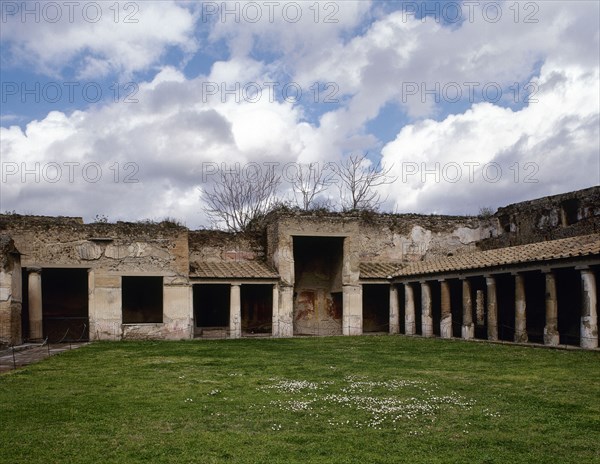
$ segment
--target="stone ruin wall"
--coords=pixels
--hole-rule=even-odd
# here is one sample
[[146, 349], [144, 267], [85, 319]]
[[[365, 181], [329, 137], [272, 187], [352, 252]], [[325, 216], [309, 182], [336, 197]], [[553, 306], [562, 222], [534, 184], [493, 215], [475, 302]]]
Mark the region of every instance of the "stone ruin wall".
[[[277, 269], [281, 277], [279, 312], [282, 324], [291, 324], [290, 331], [297, 335], [336, 335], [357, 332], [361, 329], [361, 296], [359, 282], [359, 270], [360, 256], [358, 235], [359, 231], [358, 221], [355, 217], [335, 214], [290, 213], [276, 216], [276, 220], [269, 222], [266, 229], [268, 249], [267, 256], [270, 264]], [[295, 258], [304, 265], [303, 275], [296, 275]], [[294, 250], [294, 237], [298, 237], [295, 243], [305, 249]], [[310, 256], [310, 262], [306, 261], [306, 256]]]
[[189, 231], [189, 260], [190, 272], [192, 275], [198, 262], [221, 262], [265, 260], [265, 247], [262, 240], [263, 236], [259, 233], [233, 233], [215, 230], [199, 230], [195, 231]]
[[[497, 221], [493, 218], [482, 219], [462, 216], [432, 216], [412, 214], [398, 215], [365, 213], [361, 214], [325, 213], [290, 213], [279, 217], [267, 227], [268, 246], [267, 255], [272, 265], [279, 271], [282, 281], [282, 293], [289, 292], [294, 294], [286, 298], [293, 300], [291, 310], [295, 334], [320, 334], [333, 335], [342, 333], [346, 324], [349, 332], [362, 332], [362, 293], [359, 281], [359, 266], [361, 262], [392, 262], [401, 264], [413, 261], [439, 258], [454, 254], [476, 251], [478, 242], [486, 237], [495, 236], [498, 232]], [[293, 235], [302, 236], [344, 236], [344, 257], [340, 276], [323, 271], [324, 266], [317, 257], [309, 275], [295, 276]], [[341, 289], [331, 283], [341, 279]], [[338, 306], [343, 306], [346, 311], [342, 312]], [[327, 255], [327, 249], [320, 254]], [[339, 297], [340, 289], [343, 297]]]
[[[283, 335], [297, 333], [332, 334], [361, 332], [362, 296], [359, 278], [360, 262], [392, 262], [402, 264], [414, 261], [440, 258], [456, 254], [591, 233], [600, 231], [600, 187], [509, 205], [490, 217], [447, 216], [408, 214], [353, 214], [318, 212], [282, 212], [267, 216], [264, 231], [237, 234], [211, 230], [190, 231], [170, 223], [148, 223], [84, 224], [80, 218], [56, 218], [10, 215], [0, 215], [0, 232], [14, 237], [16, 247], [22, 254], [22, 266], [76, 267], [89, 269], [90, 318], [96, 326], [89, 332], [92, 338], [160, 337], [184, 339], [192, 328], [190, 277], [197, 263], [264, 260], [280, 273], [278, 332]], [[161, 275], [164, 280], [164, 324], [137, 326], [120, 324], [120, 275]], [[293, 236], [344, 237], [342, 260], [327, 251], [329, 241], [322, 241], [323, 257], [300, 281], [295, 277]], [[2, 272], [2, 303], [6, 306], [7, 272]], [[326, 260], [337, 261], [327, 269]]]
[[409, 214], [393, 215], [381, 214], [361, 220], [360, 227], [360, 261], [365, 262], [390, 262], [404, 264], [410, 262], [442, 258], [452, 255], [476, 251], [478, 242], [487, 237], [494, 237], [499, 233], [497, 223], [493, 218], [483, 219], [467, 216], [450, 216]]
[[480, 249], [490, 249], [558, 239], [600, 232], [600, 186], [537, 199], [518, 203], [499, 208], [495, 215], [500, 229], [497, 236], [484, 240], [480, 244]]
[[[89, 314], [90, 324], [89, 331], [91, 339], [148, 338], [187, 338], [191, 329], [190, 314], [190, 294], [188, 282], [188, 244], [187, 229], [168, 223], [100, 223], [84, 224], [81, 218], [8, 215], [0, 215], [0, 233], [7, 233], [14, 237], [16, 247], [22, 253], [22, 267], [83, 268], [88, 270]], [[163, 324], [126, 325], [122, 324], [121, 303], [121, 275], [136, 276], [163, 276]]]
[[98, 223], [84, 224], [82, 218], [8, 215], [0, 215], [0, 232], [8, 232], [13, 238], [22, 256], [22, 266], [77, 267], [86, 267], [107, 273], [116, 272], [140, 273], [145, 274], [155, 273], [173, 277], [187, 277], [188, 248], [187, 241], [187, 229], [167, 223]]

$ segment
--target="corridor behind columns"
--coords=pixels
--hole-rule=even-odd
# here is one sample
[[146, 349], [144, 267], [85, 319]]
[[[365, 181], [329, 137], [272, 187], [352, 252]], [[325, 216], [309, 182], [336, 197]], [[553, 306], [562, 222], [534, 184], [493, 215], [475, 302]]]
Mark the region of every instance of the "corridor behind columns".
[[[411, 334], [408, 326], [407, 309], [411, 293], [415, 310], [415, 335], [442, 337], [443, 286], [446, 285], [449, 292], [450, 312], [452, 316], [452, 337], [459, 338], [465, 335], [461, 330], [463, 322], [463, 279], [470, 283], [471, 316], [473, 325], [474, 337], [481, 340], [495, 340], [490, 334], [490, 288], [485, 280], [495, 282], [497, 337], [499, 341], [554, 345], [597, 347], [597, 308], [600, 297], [598, 285], [600, 265], [590, 265], [579, 269], [567, 266], [554, 269], [544, 268], [476, 275], [466, 277], [445, 279], [430, 279], [397, 284], [404, 295], [398, 300], [401, 320], [400, 333]], [[594, 289], [593, 295], [587, 295], [584, 291], [584, 280], [586, 286]], [[555, 298], [552, 298], [552, 281], [555, 288]], [[428, 298], [423, 299], [423, 291], [427, 292]], [[430, 318], [432, 327], [425, 323]], [[407, 286], [411, 288], [412, 292], [407, 292]], [[519, 335], [519, 327], [524, 332]]]
[[35, 291], [29, 287], [29, 275], [32, 271], [28, 269], [22, 269], [22, 303], [21, 322], [22, 332], [24, 340], [41, 339], [48, 338], [49, 342], [68, 341], [84, 341], [89, 340], [88, 270], [77, 268], [44, 268], [38, 271], [41, 279], [41, 327], [32, 335], [30, 319], [30, 291]]

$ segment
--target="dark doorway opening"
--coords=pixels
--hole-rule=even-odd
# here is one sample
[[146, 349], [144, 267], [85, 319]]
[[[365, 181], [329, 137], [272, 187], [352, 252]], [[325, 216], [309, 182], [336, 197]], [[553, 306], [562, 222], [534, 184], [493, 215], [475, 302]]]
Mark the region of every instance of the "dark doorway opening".
[[372, 332], [389, 332], [389, 328], [390, 306], [389, 308], [390, 294], [389, 285], [385, 284], [363, 284], [362, 288], [363, 300], [363, 332], [367, 333]]
[[404, 285], [396, 285], [397, 291], [398, 303], [397, 305], [399, 313], [398, 318], [399, 316], [399, 333], [404, 334], [406, 329], [405, 324], [405, 315], [406, 317], [405, 308], [405, 292]]
[[433, 324], [433, 335], [439, 337], [441, 334], [440, 326], [441, 320], [441, 290], [440, 283], [433, 281], [428, 282], [430, 288], [431, 296], [431, 306], [432, 304], [431, 312]]
[[343, 314], [341, 293], [342, 294], [343, 237], [316, 237], [294, 236], [293, 240], [294, 270], [295, 274], [294, 293], [294, 335], [340, 335], [342, 331], [342, 320]]
[[463, 312], [463, 296], [462, 281], [456, 279], [452, 279], [448, 281], [450, 289], [450, 297], [452, 320], [452, 336], [456, 338], [462, 338]]
[[555, 274], [557, 295], [558, 315], [558, 325], [560, 344], [579, 346], [581, 342], [581, 320], [582, 290], [581, 275], [580, 271], [572, 268], [556, 269]]
[[198, 284], [193, 286], [193, 302], [195, 325], [198, 328], [229, 328], [230, 293], [231, 286], [228, 284]]
[[150, 276], [122, 276], [122, 322], [125, 324], [148, 323], [163, 323], [163, 281], [162, 277]]
[[498, 335], [499, 340], [510, 341], [514, 341], [515, 329], [515, 279], [514, 275], [508, 274], [495, 275], [497, 292], [497, 313]]
[[43, 336], [51, 342], [83, 340], [89, 340], [88, 286], [88, 269], [62, 269], [44, 268], [42, 272], [42, 316]]
[[22, 299], [21, 322], [21, 326], [23, 338], [25, 340], [29, 339], [29, 299], [28, 272], [26, 269], [22, 269]]
[[545, 276], [542, 272], [531, 272], [523, 273], [525, 284], [526, 308], [526, 328], [529, 342], [544, 344], [545, 312]]
[[272, 318], [273, 314], [272, 310], [273, 296], [272, 285], [250, 284], [245, 284], [241, 286], [241, 307], [242, 333], [245, 335], [270, 335], [272, 332]]
[[412, 283], [413, 294], [414, 298], [415, 314], [415, 332], [418, 336], [423, 334], [422, 325], [422, 292], [420, 283]]

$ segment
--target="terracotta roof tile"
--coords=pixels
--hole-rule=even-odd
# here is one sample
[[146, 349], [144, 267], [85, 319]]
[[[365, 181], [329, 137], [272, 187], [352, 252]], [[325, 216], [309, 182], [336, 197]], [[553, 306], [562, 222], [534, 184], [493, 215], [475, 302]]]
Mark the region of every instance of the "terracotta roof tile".
[[364, 262], [360, 264], [360, 279], [370, 279], [374, 278], [381, 279], [386, 279], [396, 274], [401, 265], [399, 263], [385, 262], [378, 262], [374, 263], [370, 262]]
[[254, 261], [233, 261], [231, 262], [199, 262], [191, 269], [190, 277], [203, 278], [231, 279], [240, 278], [258, 278], [275, 279], [279, 278], [278, 273], [264, 262]]
[[435, 260], [415, 262], [398, 269], [394, 276], [398, 277], [407, 276], [476, 269], [523, 263], [544, 261], [569, 258], [580, 256], [600, 255], [600, 234], [590, 234], [592, 235], [581, 236], [517, 246], [463, 254]]

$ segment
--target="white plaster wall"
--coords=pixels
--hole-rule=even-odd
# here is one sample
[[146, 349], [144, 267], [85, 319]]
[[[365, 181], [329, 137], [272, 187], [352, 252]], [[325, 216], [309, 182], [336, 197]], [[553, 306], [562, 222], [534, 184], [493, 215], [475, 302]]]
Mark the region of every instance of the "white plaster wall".
[[90, 281], [91, 281], [90, 290], [91, 294], [89, 307], [90, 337], [91, 340], [117, 340], [121, 338], [122, 307], [121, 294], [121, 277], [117, 275], [110, 275], [101, 273], [97, 271], [91, 274]]

